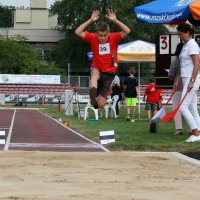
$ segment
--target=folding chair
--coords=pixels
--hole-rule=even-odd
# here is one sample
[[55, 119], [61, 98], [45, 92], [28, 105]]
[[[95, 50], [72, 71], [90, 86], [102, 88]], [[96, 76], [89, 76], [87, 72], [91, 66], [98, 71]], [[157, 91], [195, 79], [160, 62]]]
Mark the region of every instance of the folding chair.
[[108, 115], [110, 109], [111, 115], [112, 118], [114, 113], [114, 117], [117, 118], [116, 111], [116, 105], [119, 98], [119, 95], [114, 95], [111, 100], [106, 101], [108, 102], [107, 105], [104, 106], [105, 113], [105, 117], [108, 118]]
[[89, 109], [93, 110], [95, 115], [95, 119], [98, 120], [98, 109], [96, 109], [92, 106], [91, 105], [90, 101], [89, 99], [87, 105], [84, 109], [84, 120], [86, 120], [89, 114], [88, 113], [88, 109]]

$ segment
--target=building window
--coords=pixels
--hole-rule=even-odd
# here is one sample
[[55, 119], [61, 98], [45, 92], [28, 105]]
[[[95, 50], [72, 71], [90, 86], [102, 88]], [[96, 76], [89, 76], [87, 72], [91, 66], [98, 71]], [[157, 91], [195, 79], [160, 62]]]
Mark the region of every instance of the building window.
[[40, 60], [44, 60], [44, 52], [42, 48], [36, 48], [36, 54]]
[[45, 49], [43, 50], [44, 54], [44, 60], [49, 61], [51, 60], [51, 49]]
[[40, 60], [43, 60], [48, 61], [52, 60], [52, 50], [50, 49], [36, 48], [36, 54]]

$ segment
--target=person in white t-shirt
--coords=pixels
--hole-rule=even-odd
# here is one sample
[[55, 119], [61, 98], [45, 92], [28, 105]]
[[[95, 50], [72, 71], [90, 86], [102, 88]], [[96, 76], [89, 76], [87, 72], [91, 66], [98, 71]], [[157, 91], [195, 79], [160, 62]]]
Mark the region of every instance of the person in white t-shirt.
[[118, 105], [119, 103], [122, 99], [121, 88], [120, 79], [118, 75], [115, 75], [115, 77], [112, 83], [112, 87], [111, 98], [112, 98], [116, 95], [120, 96], [119, 97], [117, 101], [116, 105], [115, 109], [116, 107], [116, 114], [118, 118], [119, 114], [119, 105]]
[[180, 60], [181, 72], [180, 77], [178, 78], [176, 86], [180, 85], [180, 80], [182, 80], [183, 87], [181, 99], [183, 99], [188, 90], [189, 91], [180, 108], [180, 111], [188, 125], [191, 131], [191, 136], [185, 141], [188, 142], [193, 142], [200, 141], [200, 119], [197, 107], [197, 94], [200, 84], [199, 63], [200, 65], [199, 58], [200, 50], [198, 45], [193, 38], [194, 38], [194, 29], [188, 24], [186, 23], [182, 23], [177, 26], [177, 32], [180, 38], [180, 39], [184, 44], [182, 48], [181, 52], [179, 56]]

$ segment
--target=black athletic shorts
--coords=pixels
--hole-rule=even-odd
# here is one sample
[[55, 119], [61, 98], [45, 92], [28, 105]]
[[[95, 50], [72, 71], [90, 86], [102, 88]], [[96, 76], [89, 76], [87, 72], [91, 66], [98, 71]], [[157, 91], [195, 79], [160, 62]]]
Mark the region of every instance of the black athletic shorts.
[[[111, 93], [112, 89], [112, 83], [114, 79], [115, 75], [116, 74], [111, 73], [101, 72], [99, 70], [100, 74], [100, 80], [99, 78], [98, 83], [97, 90], [98, 96], [99, 94], [105, 98], [107, 98], [107, 96]], [[92, 71], [92, 68], [91, 69]]]

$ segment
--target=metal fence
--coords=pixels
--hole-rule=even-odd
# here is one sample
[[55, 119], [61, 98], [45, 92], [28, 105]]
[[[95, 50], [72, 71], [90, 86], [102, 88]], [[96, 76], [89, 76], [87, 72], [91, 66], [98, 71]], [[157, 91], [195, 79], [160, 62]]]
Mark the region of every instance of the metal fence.
[[75, 85], [77, 85], [82, 88], [87, 88], [89, 87], [90, 77], [88, 76], [71, 76], [70, 74], [68, 82], [72, 87]]
[[[68, 82], [71, 87], [76, 86], [74, 85], [78, 85], [78, 86], [80, 90], [78, 90], [78, 93], [81, 95], [83, 96], [79, 97], [82, 100], [78, 100], [81, 102], [83, 101], [84, 103], [85, 98], [88, 102], [88, 92], [90, 81], [90, 76], [77, 76], [71, 75], [69, 76], [68, 77], [69, 81]], [[124, 76], [120, 76], [121, 81], [123, 82], [126, 77]], [[141, 99], [143, 97], [142, 95]]]
[[[90, 76], [78, 76], [70, 75], [67, 79], [67, 81], [72, 87], [77, 84], [80, 88], [88, 88], [89, 86], [90, 80]], [[149, 77], [141, 77], [141, 84], [144, 85], [148, 84]], [[121, 76], [120, 75], [120, 79], [123, 80], [127, 77]]]

